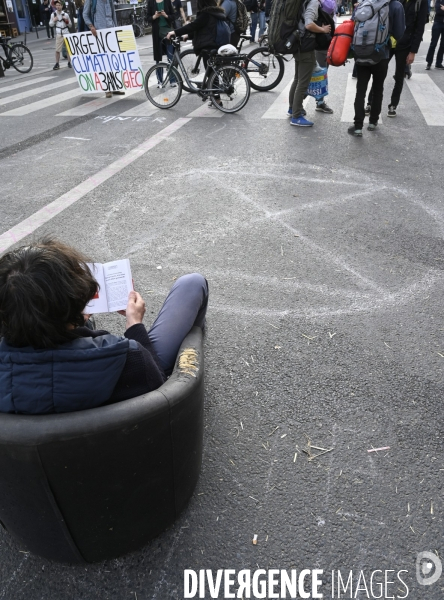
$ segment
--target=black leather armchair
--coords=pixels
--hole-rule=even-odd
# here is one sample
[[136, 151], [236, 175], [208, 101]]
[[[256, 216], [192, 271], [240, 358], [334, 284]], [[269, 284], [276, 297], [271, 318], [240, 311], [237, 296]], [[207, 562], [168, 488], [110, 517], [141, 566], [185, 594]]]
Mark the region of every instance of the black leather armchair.
[[18, 539], [21, 547], [51, 560], [73, 563], [95, 562], [116, 557], [141, 547], [171, 524], [182, 510], [193, 493], [201, 468], [203, 426], [203, 388], [204, 370], [201, 329], [195, 327], [185, 339], [180, 349], [173, 374], [163, 386], [151, 393], [112, 405], [67, 414], [34, 416], [0, 414], [0, 519], [6, 530]]

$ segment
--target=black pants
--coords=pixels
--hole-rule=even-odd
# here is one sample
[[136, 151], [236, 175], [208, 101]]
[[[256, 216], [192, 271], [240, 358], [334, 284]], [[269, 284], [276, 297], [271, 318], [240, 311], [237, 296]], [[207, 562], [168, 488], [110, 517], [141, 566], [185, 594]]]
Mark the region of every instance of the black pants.
[[443, 64], [444, 46], [444, 20], [438, 20], [440, 21], [435, 20], [432, 27], [432, 34], [431, 43], [427, 54], [426, 61], [430, 66], [433, 62], [433, 59], [436, 47], [440, 36], [441, 36], [441, 40], [437, 55], [436, 65], [440, 66]]
[[[396, 48], [390, 50], [390, 55], [389, 62], [394, 55], [396, 63], [394, 79], [395, 77], [395, 84], [392, 93], [390, 104], [395, 108], [398, 106], [404, 83], [406, 62], [407, 57], [410, 52], [410, 49], [397, 50]], [[373, 100], [373, 87], [370, 91], [368, 99], [368, 103], [372, 106]]]
[[45, 24], [47, 35], [48, 38], [52, 37], [54, 40], [54, 28], [49, 26], [49, 20], [45, 20], [44, 22]]
[[356, 94], [354, 106], [355, 112], [355, 116], [354, 120], [356, 129], [362, 129], [365, 116], [365, 98], [370, 77], [373, 77], [373, 88], [372, 86], [373, 97], [371, 106], [370, 123], [377, 124], [379, 119], [382, 105], [384, 82], [387, 75], [389, 59], [385, 59], [374, 65], [365, 65], [357, 63], [357, 79]]

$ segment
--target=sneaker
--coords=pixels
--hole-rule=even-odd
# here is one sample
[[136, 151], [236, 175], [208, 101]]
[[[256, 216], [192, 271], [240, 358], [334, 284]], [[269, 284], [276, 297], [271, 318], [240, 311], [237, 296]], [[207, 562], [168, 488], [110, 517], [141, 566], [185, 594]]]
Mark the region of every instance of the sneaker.
[[157, 88], [160, 89], [164, 86], [161, 85], [163, 84], [159, 82], [157, 85]]
[[387, 116], [390, 117], [396, 117], [396, 107], [390, 105], [388, 108]]
[[325, 113], [329, 114], [333, 114], [333, 110], [324, 102], [322, 103], [317, 105], [316, 107], [316, 111], [324, 112]]
[[57, 70], [60, 69], [59, 63], [56, 63], [53, 68], [53, 70]]
[[115, 95], [124, 95], [127, 93], [124, 91], [113, 91], [112, 94]]
[[296, 118], [292, 117], [290, 123], [292, 125], [302, 127], [311, 127], [315, 124], [314, 123], [308, 120], [302, 115]]
[[72, 68], [72, 66], [71, 62], [68, 62], [67, 66], [70, 68]]
[[113, 94], [112, 92], [106, 92], [106, 98], [112, 98]]
[[375, 131], [377, 127], [377, 124], [371, 123], [369, 123], [368, 128], [367, 126], [368, 131]]
[[430, 70], [431, 68], [431, 64], [427, 64], [426, 66], [426, 70]]
[[354, 136], [357, 137], [362, 137], [362, 129], [356, 129], [354, 125], [350, 127], [347, 130], [349, 134]]
[[435, 69], [444, 70], [444, 65], [440, 64], [442, 65], [435, 65]]
[[366, 116], [370, 115], [371, 109], [371, 105], [369, 104], [368, 103], [365, 107], [364, 111]]
[[175, 82], [170, 82], [170, 87], [174, 87], [173, 88], [177, 87], [177, 83]]

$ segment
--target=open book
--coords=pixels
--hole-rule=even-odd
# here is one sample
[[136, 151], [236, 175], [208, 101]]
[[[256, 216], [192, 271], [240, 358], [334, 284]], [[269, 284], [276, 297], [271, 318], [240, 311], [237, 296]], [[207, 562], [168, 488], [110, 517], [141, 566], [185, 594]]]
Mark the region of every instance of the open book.
[[102, 264], [98, 263], [88, 264], [90, 270], [100, 287], [96, 294], [86, 306], [84, 310], [84, 314], [91, 314], [111, 312], [121, 310], [125, 310], [127, 306], [129, 292], [133, 290], [132, 277], [129, 260], [123, 259]]

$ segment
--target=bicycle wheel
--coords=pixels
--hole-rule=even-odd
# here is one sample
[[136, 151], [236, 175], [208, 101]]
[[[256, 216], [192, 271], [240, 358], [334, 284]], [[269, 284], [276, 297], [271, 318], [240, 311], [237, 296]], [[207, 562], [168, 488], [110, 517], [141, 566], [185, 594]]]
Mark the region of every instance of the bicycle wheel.
[[24, 44], [20, 43], [16, 43], [11, 46], [10, 52], [10, 61], [12, 65], [18, 72], [23, 73], [27, 73], [32, 69], [33, 65], [33, 57], [30, 51]]
[[285, 69], [284, 61], [282, 57], [274, 54], [269, 51], [268, 47], [261, 47], [254, 50], [248, 54], [244, 67], [247, 72], [251, 86], [258, 91], [268, 91], [274, 88], [279, 84], [283, 77]]
[[[204, 78], [205, 73], [205, 69], [202, 58], [198, 66], [196, 69], [197, 56], [194, 51], [194, 49], [189, 49], [180, 53], [180, 58], [188, 77], [193, 84], [197, 86], [197, 84], [202, 83]], [[188, 92], [192, 92], [192, 91], [185, 81], [183, 81], [183, 89]]]
[[230, 65], [217, 66], [210, 77], [207, 85], [208, 89], [217, 89], [218, 91], [209, 93], [209, 96], [216, 108], [226, 113], [233, 113], [242, 109], [248, 101], [250, 94], [250, 84], [249, 79], [244, 69], [236, 65]]
[[143, 34], [141, 26], [136, 22], [133, 22], [132, 25], [134, 33], [135, 38], [138, 38], [142, 36]]
[[145, 76], [145, 92], [149, 101], [158, 108], [165, 109], [175, 106], [180, 99], [182, 92], [182, 80], [180, 75], [176, 68], [166, 63], [160, 63], [149, 69]]

